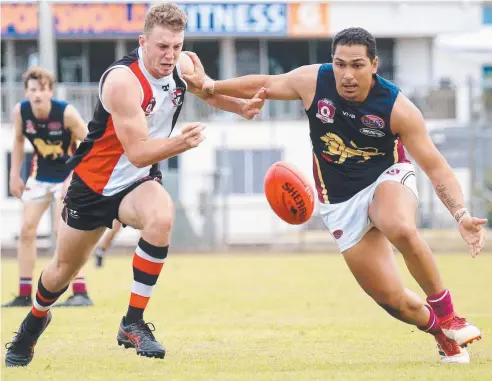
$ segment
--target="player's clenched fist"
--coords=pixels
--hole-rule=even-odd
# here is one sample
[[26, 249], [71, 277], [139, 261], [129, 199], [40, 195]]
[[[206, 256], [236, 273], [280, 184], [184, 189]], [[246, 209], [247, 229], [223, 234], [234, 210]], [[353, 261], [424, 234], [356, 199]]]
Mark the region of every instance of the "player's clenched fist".
[[20, 199], [24, 190], [25, 186], [24, 181], [19, 177], [21, 176], [11, 176], [10, 178], [10, 182], [9, 186], [10, 188], [10, 192], [13, 196], [18, 198]]
[[182, 134], [185, 140], [185, 141], [189, 148], [194, 148], [198, 146], [205, 138], [203, 131], [206, 127], [206, 125], [199, 122], [195, 122], [197, 123], [192, 123], [185, 126], [182, 130]]

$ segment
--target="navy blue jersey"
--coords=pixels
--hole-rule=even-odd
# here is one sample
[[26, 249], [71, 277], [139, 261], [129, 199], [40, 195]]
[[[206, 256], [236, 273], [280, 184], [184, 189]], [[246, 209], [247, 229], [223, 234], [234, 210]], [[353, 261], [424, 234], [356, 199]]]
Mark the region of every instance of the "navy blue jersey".
[[399, 91], [397, 86], [377, 75], [374, 76], [375, 83], [366, 99], [360, 103], [348, 101], [338, 95], [332, 64], [322, 64], [319, 70], [314, 100], [307, 112], [313, 149], [313, 172], [320, 202], [325, 203], [339, 203], [347, 200], [374, 182], [388, 168], [396, 163], [407, 162], [402, 144], [398, 136], [392, 133], [390, 126], [391, 112]]
[[70, 172], [70, 168], [66, 163], [75, 148], [72, 139], [71, 131], [64, 126], [64, 113], [67, 103], [53, 99], [51, 101], [51, 110], [47, 119], [43, 120], [38, 119], [34, 116], [31, 105], [29, 101], [22, 101], [21, 106], [22, 129], [23, 135], [32, 143], [34, 150], [34, 154], [31, 166], [30, 176], [39, 181], [59, 183], [64, 181], [68, 176]]

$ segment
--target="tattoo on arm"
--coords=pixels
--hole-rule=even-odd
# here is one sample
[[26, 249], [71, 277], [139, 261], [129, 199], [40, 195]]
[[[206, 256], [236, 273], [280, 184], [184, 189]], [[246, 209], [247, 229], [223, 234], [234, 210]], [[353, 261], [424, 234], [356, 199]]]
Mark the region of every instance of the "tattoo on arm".
[[459, 203], [449, 194], [448, 190], [444, 184], [439, 184], [435, 187], [436, 193], [440, 199], [443, 203], [451, 212], [456, 209], [463, 208], [463, 205]]

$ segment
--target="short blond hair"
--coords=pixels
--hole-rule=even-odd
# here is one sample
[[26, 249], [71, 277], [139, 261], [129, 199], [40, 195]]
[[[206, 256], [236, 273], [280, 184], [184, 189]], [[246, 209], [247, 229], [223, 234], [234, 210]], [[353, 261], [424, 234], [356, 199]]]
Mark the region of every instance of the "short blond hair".
[[156, 25], [171, 29], [179, 33], [185, 29], [187, 21], [187, 14], [179, 8], [175, 3], [163, 3], [151, 7], [146, 14], [144, 25], [144, 33], [149, 34]]
[[53, 90], [55, 79], [52, 73], [48, 71], [48, 70], [38, 66], [31, 66], [23, 75], [24, 88], [27, 89], [29, 80], [35, 80], [39, 81], [40, 86], [43, 87], [48, 86], [49, 90]]

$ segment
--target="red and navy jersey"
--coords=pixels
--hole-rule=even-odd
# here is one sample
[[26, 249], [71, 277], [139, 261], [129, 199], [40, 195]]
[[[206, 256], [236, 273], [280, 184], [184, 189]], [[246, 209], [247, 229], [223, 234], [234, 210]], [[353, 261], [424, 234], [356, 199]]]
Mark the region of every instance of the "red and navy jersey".
[[67, 104], [66, 102], [52, 99], [50, 113], [46, 120], [37, 119], [34, 115], [30, 102], [28, 100], [21, 102], [20, 107], [22, 123], [22, 130], [23, 134], [30, 142], [34, 149], [34, 154], [31, 166], [31, 172], [30, 176], [39, 181], [56, 183], [64, 181], [70, 173], [70, 167], [65, 163], [72, 154], [75, 148], [71, 131], [65, 128], [64, 121], [64, 114]]
[[390, 116], [399, 91], [399, 87], [377, 75], [374, 76], [375, 83], [366, 99], [360, 103], [350, 102], [338, 95], [332, 64], [322, 64], [319, 70], [314, 100], [307, 112], [310, 128], [310, 134], [313, 150], [313, 173], [320, 203], [339, 203], [347, 200], [371, 184], [388, 168], [396, 163], [407, 162], [403, 146], [398, 136], [392, 133], [390, 126]]

